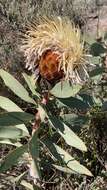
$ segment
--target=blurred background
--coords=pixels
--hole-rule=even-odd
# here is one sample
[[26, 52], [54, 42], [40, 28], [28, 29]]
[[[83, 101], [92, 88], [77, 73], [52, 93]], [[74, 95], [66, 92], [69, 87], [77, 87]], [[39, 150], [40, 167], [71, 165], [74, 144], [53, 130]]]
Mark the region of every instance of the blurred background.
[[[31, 20], [40, 16], [67, 16], [77, 24], [81, 27], [82, 32], [87, 33], [91, 37], [96, 37], [98, 34], [98, 26], [99, 28], [99, 36], [104, 34], [105, 31], [107, 31], [107, 0], [0, 0], [0, 68], [4, 69], [14, 75], [19, 81], [22, 80], [21, 76], [21, 72], [26, 69], [24, 67], [25, 64], [23, 55], [20, 50], [21, 38], [22, 33], [25, 29], [27, 22]], [[74, 177], [72, 181], [68, 181], [66, 187], [66, 181], [63, 181], [64, 186], [63, 189], [64, 190], [68, 189], [73, 190], [75, 185], [75, 190], [107, 190], [107, 181], [103, 175], [103, 171], [96, 166], [95, 169], [96, 173], [94, 179], [83, 177], [83, 178], [79, 176], [78, 179]], [[0, 84], [0, 95], [4, 95], [8, 96], [8, 92], [6, 91], [4, 86]], [[8, 173], [6, 174], [0, 174], [0, 184], [6, 183], [5, 177], [9, 175]], [[8, 189], [12, 190], [15, 188], [8, 183], [3, 186], [4, 190]], [[0, 153], [4, 158], [5, 152], [9, 151], [8, 147], [6, 147], [6, 150], [2, 148]], [[88, 160], [92, 160], [94, 167], [97, 163], [96, 158], [91, 158]], [[18, 171], [11, 171], [16, 173], [21, 171], [21, 168], [19, 166]], [[16, 190], [25, 190], [21, 187], [17, 187]], [[60, 190], [62, 188], [57, 185], [56, 190]], [[90, 137], [88, 139], [90, 145]], [[50, 185], [50, 190], [53, 188]], [[90, 130], [88, 134], [90, 135]], [[100, 176], [98, 175], [96, 174], [100, 174]], [[102, 172], [97, 171], [99, 170]], [[95, 133], [96, 135], [96, 130]]]

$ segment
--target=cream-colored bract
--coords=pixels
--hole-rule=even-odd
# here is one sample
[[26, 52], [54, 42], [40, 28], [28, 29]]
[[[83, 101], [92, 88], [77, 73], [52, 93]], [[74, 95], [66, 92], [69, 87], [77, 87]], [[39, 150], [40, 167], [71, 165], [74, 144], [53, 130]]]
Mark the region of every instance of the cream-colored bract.
[[42, 17], [44, 18], [40, 18], [39, 24], [36, 20], [31, 24], [30, 23], [29, 28], [25, 35], [23, 39], [23, 43], [20, 50], [24, 51], [24, 54], [26, 58], [26, 66], [28, 69], [32, 69], [38, 75], [39, 72], [38, 67], [40, 58], [47, 50], [51, 50], [59, 55], [60, 64], [59, 65], [59, 69], [63, 70], [64, 72], [65, 79], [70, 80], [74, 83], [79, 83], [84, 82], [88, 78], [87, 69], [87, 61], [85, 60], [86, 54], [85, 56], [84, 45], [84, 41], [81, 40], [81, 33], [79, 28], [74, 25], [69, 19], [60, 17], [52, 18]]

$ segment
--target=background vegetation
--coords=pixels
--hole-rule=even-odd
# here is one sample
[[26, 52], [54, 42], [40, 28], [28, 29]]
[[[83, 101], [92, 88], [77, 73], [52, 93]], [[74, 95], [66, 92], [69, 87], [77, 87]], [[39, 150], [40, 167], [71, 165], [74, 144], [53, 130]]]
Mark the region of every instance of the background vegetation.
[[[21, 33], [24, 29], [28, 21], [32, 20], [34, 17], [38, 17], [44, 15], [56, 15], [67, 16], [80, 26], [82, 31], [88, 34], [94, 38], [98, 35], [98, 23], [99, 17], [101, 22], [99, 28], [102, 35], [104, 34], [104, 30], [106, 31], [107, 4], [106, 0], [105, 1], [85, 0], [46, 0], [1, 0], [0, 3], [0, 68], [4, 69], [10, 73], [23, 83], [24, 83], [21, 73], [25, 71], [24, 64], [24, 60], [23, 56], [20, 51], [20, 39]], [[104, 73], [101, 73], [101, 76], [98, 75], [95, 79], [95, 84], [91, 86], [90, 92], [91, 91], [95, 90], [96, 97], [98, 97], [100, 93], [100, 99], [105, 103], [102, 110], [99, 101], [97, 105], [98, 106], [92, 105], [90, 112], [91, 119], [88, 125], [84, 124], [77, 134], [81, 137], [87, 146], [89, 152], [82, 154], [77, 151], [72, 152], [78, 160], [78, 154], [81, 161], [84, 160], [85, 165], [90, 169], [94, 176], [95, 177], [90, 177], [75, 175], [66, 175], [56, 170], [52, 171], [48, 176], [44, 174], [44, 180], [48, 182], [45, 185], [45, 189], [62, 190], [70, 189], [71, 190], [107, 190], [107, 145], [106, 147], [107, 141], [107, 116], [105, 111], [107, 111], [107, 100], [106, 77], [102, 81], [98, 77], [102, 77]], [[25, 183], [21, 185], [15, 181], [13, 181], [13, 177], [16, 177], [26, 170], [26, 165], [20, 161], [18, 165], [19, 166], [15, 166], [10, 170], [6, 172], [2, 172], [0, 175], [0, 189], [17, 189], [22, 190], [31, 188]], [[26, 105], [20, 101], [3, 85], [2, 81], [0, 81], [0, 95], [8, 97], [12, 99], [16, 103], [22, 107], [25, 107]], [[13, 150], [13, 146], [4, 145], [0, 144], [0, 150], [1, 160], [4, 159], [5, 155], [12, 150]], [[70, 147], [66, 145], [65, 149], [69, 152], [73, 151]], [[74, 124], [74, 130], [79, 129], [80, 121], [79, 122], [79, 126]], [[28, 176], [26, 174], [24, 180], [31, 182]], [[65, 113], [70, 111], [64, 108]], [[43, 157], [43, 161], [44, 163], [45, 156], [41, 153]], [[27, 109], [29, 112], [29, 106]], [[97, 56], [93, 57], [96, 59]], [[24, 144], [26, 140], [22, 143]]]

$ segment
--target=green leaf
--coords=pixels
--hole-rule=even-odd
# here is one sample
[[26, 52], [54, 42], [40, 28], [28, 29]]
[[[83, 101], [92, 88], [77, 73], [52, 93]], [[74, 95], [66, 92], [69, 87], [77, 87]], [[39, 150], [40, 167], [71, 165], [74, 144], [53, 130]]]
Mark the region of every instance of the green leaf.
[[22, 146], [21, 145], [21, 143], [17, 142], [12, 142], [12, 140], [10, 139], [0, 139], [0, 144], [6, 144], [18, 147]]
[[2, 69], [0, 69], [0, 75], [4, 82], [6, 86], [12, 90], [15, 94], [23, 100], [30, 103], [36, 104], [34, 100], [30, 97], [27, 91], [14, 77], [7, 72]]
[[73, 113], [71, 114], [65, 114], [61, 115], [61, 116], [64, 121], [65, 122], [70, 125], [70, 128], [75, 132], [80, 132], [81, 127], [90, 120], [89, 119], [89, 118], [85, 116], [83, 116], [77, 115]]
[[59, 103], [59, 107], [63, 107], [64, 106], [68, 107], [72, 109], [83, 110], [87, 110], [89, 107], [90, 106], [79, 98], [71, 97], [69, 98], [65, 98], [67, 99], [62, 98], [64, 99], [60, 98], [58, 99]]
[[0, 167], [0, 171], [1, 173], [9, 169], [18, 162], [18, 160], [26, 151], [27, 153], [28, 145], [24, 145], [22, 146], [17, 148], [7, 155], [5, 159], [1, 164]]
[[97, 42], [96, 42], [92, 44], [90, 50], [90, 54], [92, 54], [94, 56], [99, 56], [104, 53], [106, 52], [106, 50], [101, 43]]
[[42, 140], [40, 142], [47, 147], [47, 148], [50, 152], [52, 156], [51, 156], [54, 161], [55, 161], [59, 160], [57, 161], [62, 162], [62, 159], [56, 150], [56, 149], [53, 143], [53, 139], [51, 138], [42, 138]]
[[78, 85], [73, 85], [71, 86], [68, 81], [62, 81], [64, 82], [60, 82], [56, 84], [54, 88], [50, 91], [52, 95], [53, 94], [55, 97], [62, 98], [67, 98], [72, 96], [72, 97], [76, 95], [80, 90], [82, 87], [83, 86], [76, 84]]
[[100, 106], [101, 108], [102, 104], [102, 100], [98, 97], [93, 96], [94, 101], [94, 105]]
[[0, 107], [5, 110], [9, 112], [18, 111], [24, 112], [23, 111], [23, 110], [13, 102], [8, 98], [6, 97], [0, 96]]
[[9, 179], [11, 180], [10, 181], [13, 183], [19, 184], [24, 177], [28, 172], [29, 171], [26, 171], [22, 173], [16, 177], [11, 176], [13, 177]]
[[0, 138], [4, 138], [4, 139], [8, 138], [12, 139], [23, 138], [21, 137], [26, 136], [26, 132], [24, 132], [24, 131], [13, 126], [5, 126], [1, 127], [0, 125]]
[[76, 174], [76, 172], [67, 167], [60, 166], [55, 164], [52, 164], [56, 169], [61, 171], [62, 172], [70, 174]]
[[89, 75], [93, 81], [97, 84], [101, 79], [102, 75], [104, 71], [104, 68], [100, 67], [98, 67], [94, 69], [89, 73]]
[[[5, 110], [9, 112], [14, 112], [15, 111], [19, 112], [23, 112], [23, 110], [8, 98], [1, 96], [0, 97], [0, 107]], [[15, 126], [21, 129], [26, 132], [29, 137], [29, 133], [25, 125], [24, 124], [20, 124], [22, 125]]]
[[31, 154], [32, 158], [34, 158], [34, 159], [39, 157], [39, 148], [38, 135], [38, 131], [36, 130], [33, 135], [29, 143], [29, 150]]
[[107, 110], [107, 101], [105, 100], [102, 105], [101, 110], [101, 111], [106, 112]]
[[28, 113], [22, 112], [7, 112], [9, 113], [4, 113], [0, 114], [0, 126], [6, 126], [17, 125], [25, 123], [27, 123], [33, 119], [34, 119], [34, 116]]
[[19, 124], [21, 125], [15, 125], [14, 127], [18, 128], [19, 129], [23, 130], [23, 131], [26, 135], [27, 137], [31, 136], [29, 134], [29, 132], [27, 128], [24, 124]]
[[81, 93], [80, 92], [79, 97], [83, 102], [87, 104], [91, 107], [95, 104], [94, 103], [93, 96], [90, 95], [85, 93]]
[[107, 40], [107, 32], [105, 32], [104, 36], [104, 40]]
[[98, 75], [100, 75], [104, 72], [104, 68], [100, 67], [98, 67], [96, 68], [89, 73], [90, 77], [93, 78]]
[[30, 166], [30, 176], [34, 178], [35, 179], [40, 179], [41, 177], [39, 166], [39, 149], [38, 134], [38, 130], [36, 130], [33, 135], [29, 143], [29, 150], [32, 157], [32, 160]]
[[38, 180], [39, 179], [40, 181], [41, 176], [39, 166], [39, 161], [38, 163], [37, 159], [32, 159], [30, 167], [30, 175], [33, 179]]
[[63, 161], [63, 166], [65, 163], [67, 167], [75, 172], [79, 173], [80, 174], [84, 174], [90, 176], [92, 176], [92, 174], [87, 168], [82, 165], [77, 161], [69, 154], [61, 148], [58, 146], [54, 144], [55, 147], [58, 154], [59, 154]]
[[87, 149], [84, 143], [71, 129], [64, 123], [59, 120], [54, 116], [49, 116], [49, 119], [50, 123], [57, 131], [64, 139], [67, 144], [76, 148], [83, 151], [87, 151]]
[[[87, 168], [82, 165], [77, 161], [69, 154], [66, 152], [61, 148], [57, 145], [53, 143], [48, 139], [42, 139], [42, 143], [47, 147], [50, 152], [52, 156], [50, 157], [55, 161], [56, 161], [60, 163], [59, 169], [61, 169], [61, 166], [64, 170], [66, 166], [67, 168], [67, 169], [68, 172], [66, 173], [70, 172], [71, 169], [71, 173], [76, 173], [83, 174], [87, 175], [92, 176], [92, 174]], [[55, 165], [56, 167], [56, 164]], [[58, 170], [58, 167], [57, 168]]]
[[100, 58], [101, 59], [98, 55], [98, 57], [92, 57], [94, 56], [90, 57], [89, 56], [89, 60], [91, 64], [95, 65], [99, 65], [101, 62]]
[[35, 82], [34, 75], [30, 76], [25, 73], [22, 74], [27, 84], [33, 95], [37, 96], [39, 99], [40, 94], [39, 96], [39, 93], [36, 92], [35, 87]]
[[31, 185], [31, 184], [24, 180], [22, 180], [20, 184], [26, 188], [28, 190], [34, 190], [33, 185]]
[[89, 44], [91, 45], [91, 44], [95, 43], [95, 36], [91, 35], [89, 35], [85, 34], [84, 37], [84, 41]]

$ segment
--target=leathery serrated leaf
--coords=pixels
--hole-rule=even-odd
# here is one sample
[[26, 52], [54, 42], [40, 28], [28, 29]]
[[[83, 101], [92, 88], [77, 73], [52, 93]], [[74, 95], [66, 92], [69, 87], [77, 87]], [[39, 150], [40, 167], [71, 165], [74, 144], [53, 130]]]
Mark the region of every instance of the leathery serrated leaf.
[[35, 84], [34, 75], [30, 76], [25, 73], [22, 74], [27, 84], [33, 95], [37, 96], [39, 99], [39, 93], [36, 92], [35, 88]]
[[73, 85], [71, 86], [68, 81], [62, 81], [64, 82], [60, 82], [56, 84], [54, 88], [50, 91], [52, 95], [53, 94], [55, 97], [62, 98], [67, 98], [72, 96], [73, 97], [79, 92], [82, 87], [81, 85], [77, 84], [78, 85]]
[[9, 113], [4, 113], [0, 114], [0, 126], [6, 126], [17, 125], [29, 122], [30, 121], [35, 118], [34, 117], [32, 114], [31, 114], [23, 112], [7, 112]]
[[[8, 98], [1, 96], [0, 97], [0, 107], [5, 110], [9, 112], [13, 112], [17, 111], [18, 112], [23, 112], [23, 110], [12, 101]], [[15, 126], [21, 129], [27, 133], [28, 136], [29, 134], [29, 133], [25, 125], [24, 124], [20, 124], [22, 125]]]
[[16, 139], [20, 138], [24, 136], [26, 136], [26, 132], [24, 132], [24, 131], [13, 126], [5, 126], [1, 127], [0, 125], [0, 138], [5, 138], [3, 139], [7, 138], [12, 139]]
[[59, 120], [54, 116], [49, 116], [49, 119], [50, 123], [57, 131], [64, 139], [67, 144], [72, 146], [78, 149], [83, 151], [87, 151], [87, 149], [84, 143], [71, 129], [64, 123]]
[[90, 176], [92, 176], [92, 174], [87, 168], [82, 165], [77, 161], [69, 154], [64, 150], [58, 146], [54, 144], [55, 147], [57, 152], [58, 152], [58, 155], [59, 153], [63, 161], [63, 163], [65, 163], [67, 167], [74, 171], [75, 172], [79, 173], [80, 174], [84, 174]]
[[5, 159], [1, 164], [0, 167], [0, 171], [1, 173], [11, 168], [11, 166], [15, 165], [18, 161], [19, 158], [26, 152], [27, 152], [28, 145], [24, 145], [22, 146], [17, 148], [7, 155]]
[[6, 86], [12, 90], [15, 94], [23, 100], [30, 103], [36, 104], [34, 100], [30, 97], [27, 91], [14, 77], [10, 74], [2, 69], [0, 69], [0, 75], [4, 82]]

